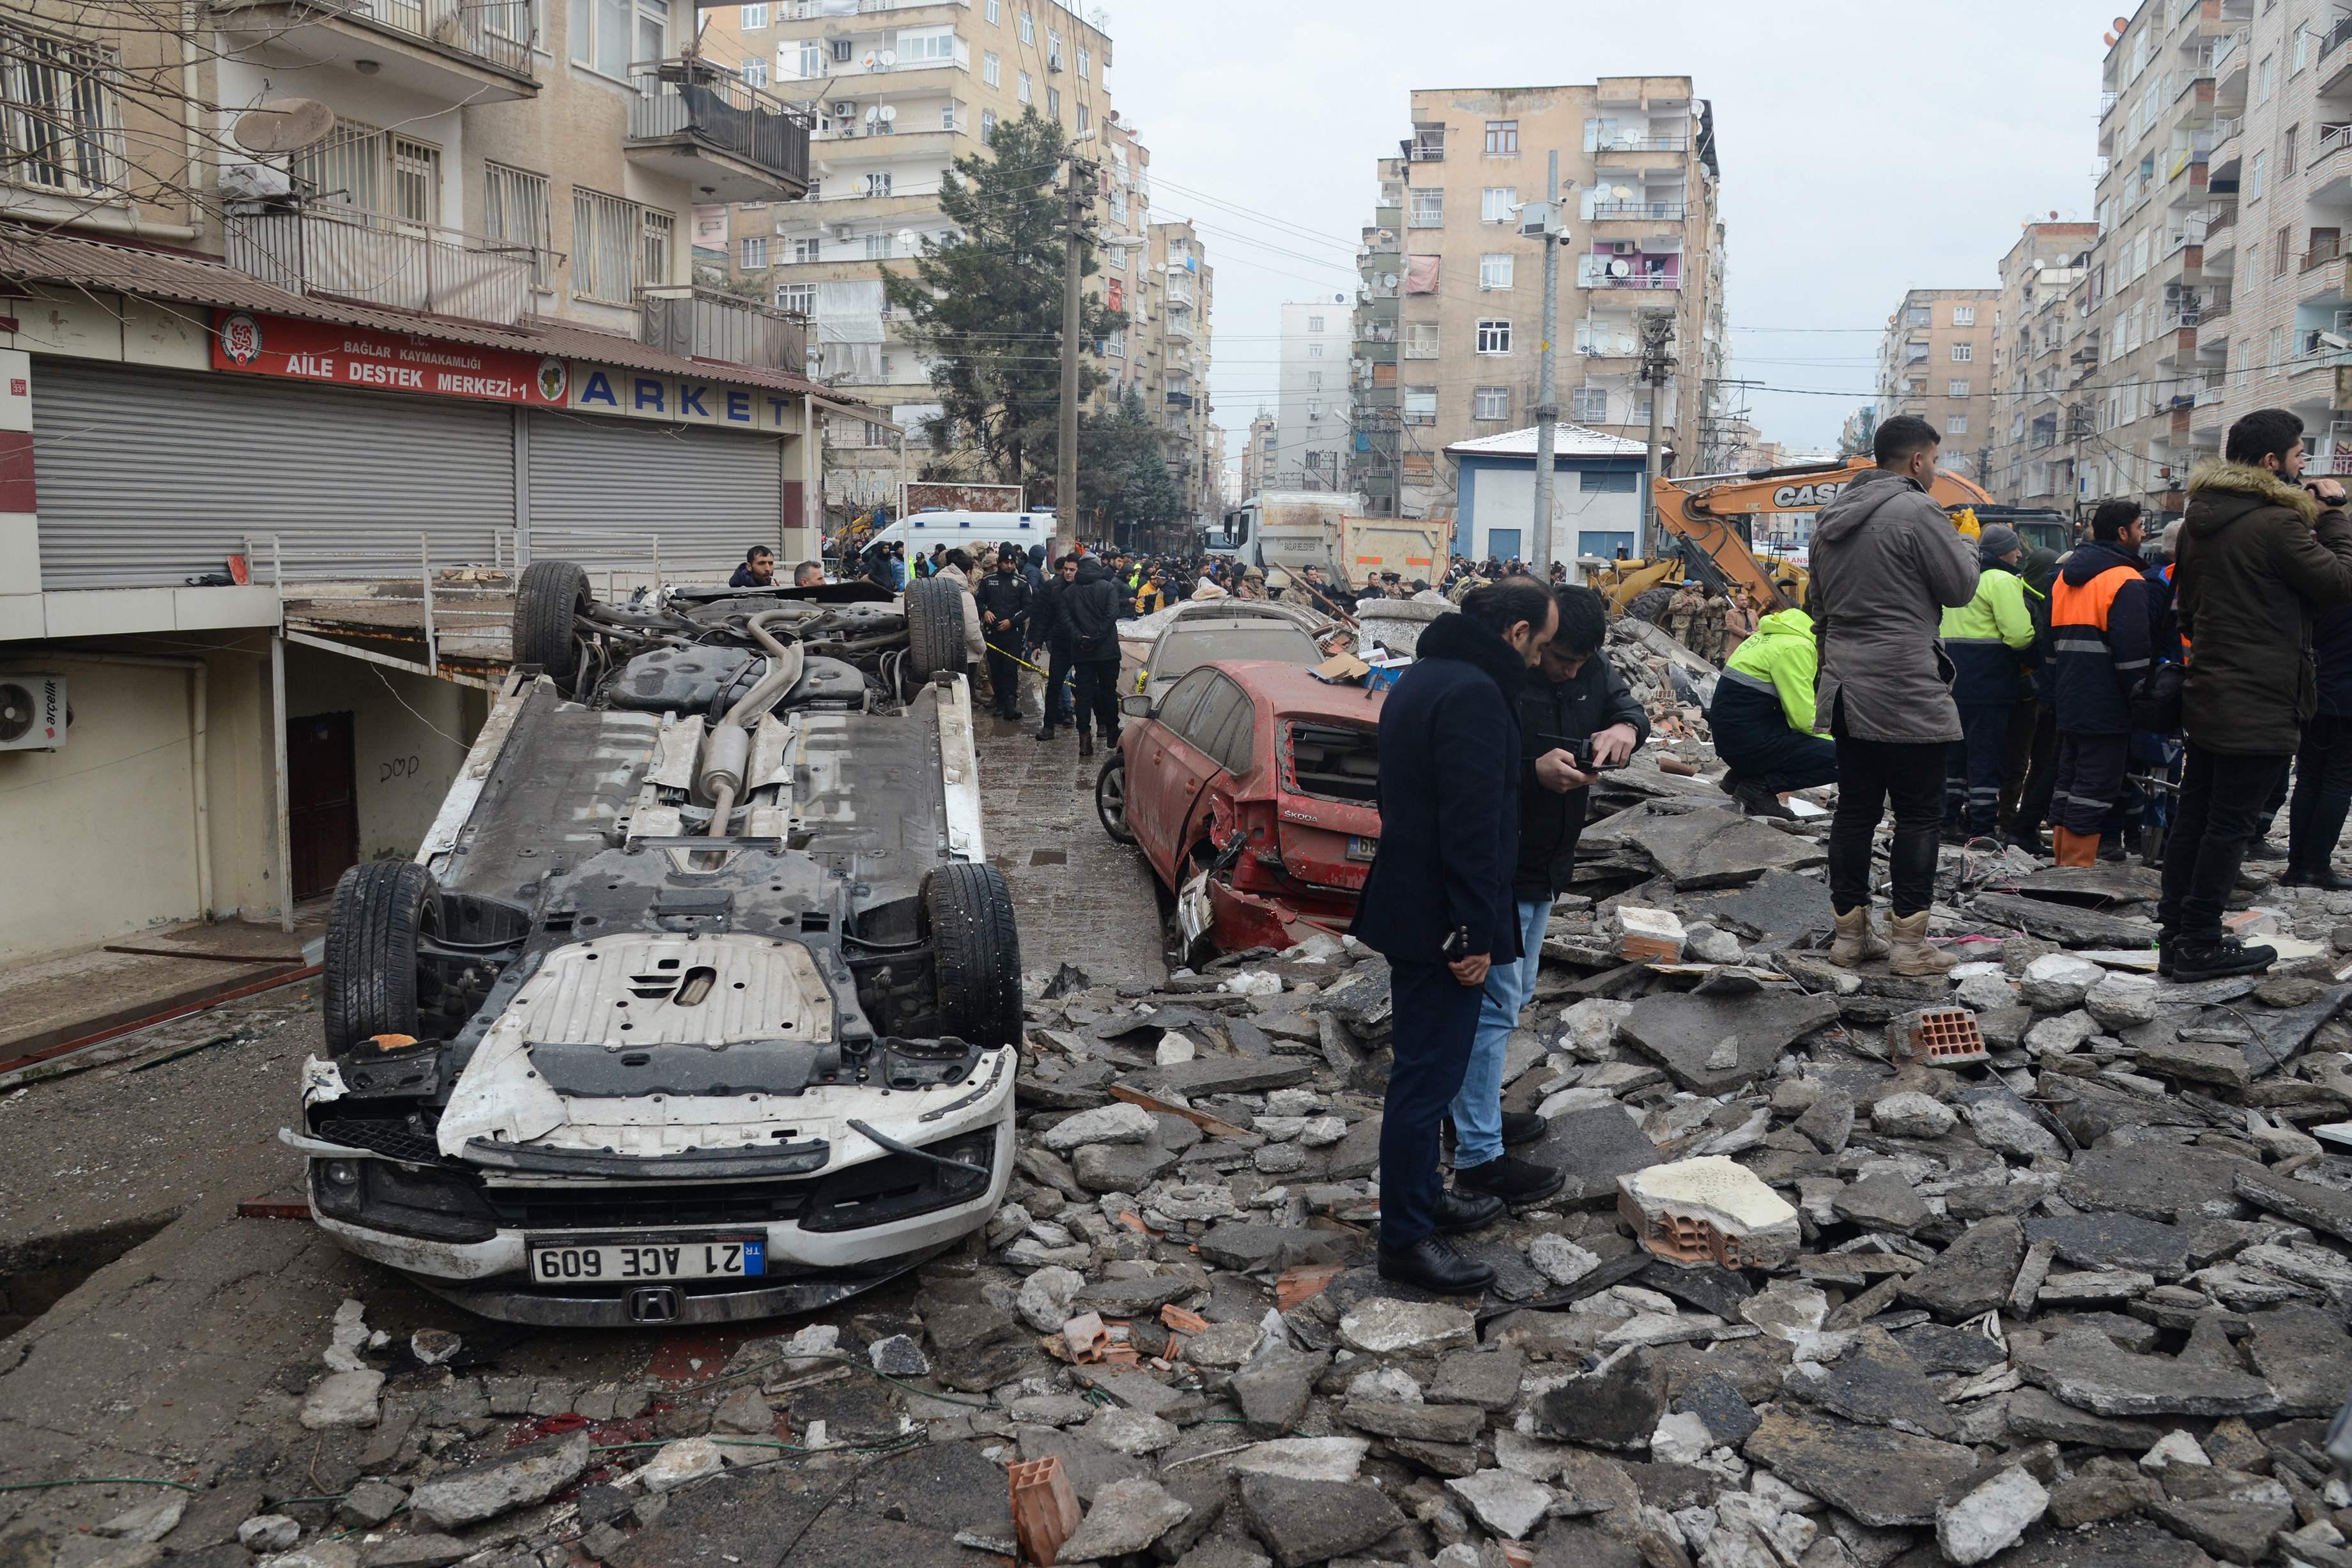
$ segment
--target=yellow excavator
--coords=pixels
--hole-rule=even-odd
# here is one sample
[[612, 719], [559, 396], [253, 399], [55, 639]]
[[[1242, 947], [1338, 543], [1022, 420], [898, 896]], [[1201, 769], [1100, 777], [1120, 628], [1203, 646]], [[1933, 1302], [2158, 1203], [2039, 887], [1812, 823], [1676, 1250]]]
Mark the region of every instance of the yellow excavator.
[[[1650, 560], [1622, 560], [1586, 566], [1585, 580], [1624, 613], [1654, 621], [1686, 576], [1726, 589], [1745, 585], [1759, 615], [1804, 605], [1809, 592], [1809, 571], [1801, 562], [1769, 553], [1759, 556], [1749, 544], [1758, 516], [1818, 512], [1873, 464], [1857, 458], [1733, 474], [1657, 479], [1653, 489], [1662, 553]], [[1956, 529], [1970, 537], [1996, 520], [2017, 530], [2030, 547], [2045, 544], [2063, 551], [2071, 541], [2071, 527], [2062, 512], [1999, 507], [1983, 489], [1959, 476], [1939, 469], [1929, 494], [1953, 517]]]

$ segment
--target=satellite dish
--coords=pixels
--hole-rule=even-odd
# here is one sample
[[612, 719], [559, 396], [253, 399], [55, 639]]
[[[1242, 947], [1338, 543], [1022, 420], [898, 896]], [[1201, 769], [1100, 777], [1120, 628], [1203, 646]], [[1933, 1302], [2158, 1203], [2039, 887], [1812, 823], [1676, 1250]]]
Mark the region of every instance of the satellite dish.
[[1612, 195], [1614, 200], [1619, 203], [1626, 203], [1632, 201], [1634, 194], [1631, 188], [1621, 186], [1612, 187]]
[[1335, 293], [1334, 300], [1336, 303], [1346, 303], [1346, 297], [1344, 293]]
[[879, 52], [879, 62], [886, 68], [895, 66], [898, 58], [894, 49], [885, 48]]
[[898, 232], [896, 238], [898, 247], [902, 251], [912, 254], [918, 247], [919, 237], [916, 231], [909, 228], [904, 228]]
[[878, 54], [874, 51], [868, 51], [861, 58], [861, 63], [864, 68], [870, 71], [877, 68], [880, 62]]
[[261, 154], [292, 153], [312, 146], [331, 134], [337, 121], [333, 110], [320, 100], [294, 98], [263, 103], [239, 116], [232, 132], [234, 141], [246, 151]]
[[1391, 289], [1398, 286], [1400, 279], [1399, 274], [1391, 272], [1384, 275], [1382, 279], [1383, 286]]
[[1612, 259], [1609, 268], [1609, 272], [1612, 277], [1622, 279], [1632, 276], [1632, 268], [1630, 263], [1622, 258]]
[[866, 111], [864, 119], [866, 124], [872, 125], [879, 122], [881, 118], [881, 109], [870, 106]]
[[885, 123], [895, 123], [898, 111], [895, 106], [886, 105], [879, 110], [881, 121]]

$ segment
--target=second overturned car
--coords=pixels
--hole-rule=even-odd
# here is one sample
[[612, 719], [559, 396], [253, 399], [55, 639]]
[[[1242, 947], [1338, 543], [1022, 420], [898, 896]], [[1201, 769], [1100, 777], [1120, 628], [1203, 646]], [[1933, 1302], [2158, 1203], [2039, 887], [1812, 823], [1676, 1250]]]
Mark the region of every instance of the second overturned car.
[[959, 588], [918, 583], [902, 600], [866, 584], [772, 590], [666, 589], [624, 609], [597, 604], [579, 566], [546, 561], [524, 572], [516, 607], [516, 666], [416, 858], [357, 866], [337, 886], [323, 962], [327, 1055], [306, 1064], [303, 1126], [282, 1136], [307, 1155], [313, 1215], [343, 1245], [493, 1319], [580, 1326], [719, 1321], [808, 1310], [871, 1287], [957, 1243], [996, 1210], [1010, 1178], [1021, 1004], [1018, 941], [1006, 884], [984, 860]]

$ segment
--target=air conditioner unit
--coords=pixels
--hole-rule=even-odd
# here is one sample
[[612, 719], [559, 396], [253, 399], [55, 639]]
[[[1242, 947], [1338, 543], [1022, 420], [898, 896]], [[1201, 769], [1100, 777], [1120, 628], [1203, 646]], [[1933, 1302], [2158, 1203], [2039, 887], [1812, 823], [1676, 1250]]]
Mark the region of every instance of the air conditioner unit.
[[0, 673], [0, 751], [55, 751], [65, 745], [70, 719], [66, 678], [60, 675], [30, 673]]
[[857, 103], [854, 100], [835, 100], [831, 107], [832, 116], [837, 120], [853, 120], [857, 111]]

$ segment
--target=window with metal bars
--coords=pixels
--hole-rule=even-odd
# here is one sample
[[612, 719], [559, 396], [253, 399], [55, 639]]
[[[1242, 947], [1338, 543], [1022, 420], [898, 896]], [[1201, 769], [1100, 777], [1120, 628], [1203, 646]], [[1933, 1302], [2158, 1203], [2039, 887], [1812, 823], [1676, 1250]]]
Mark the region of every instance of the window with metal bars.
[[636, 203], [575, 186], [572, 258], [573, 295], [578, 298], [621, 305], [634, 305], [651, 248], [646, 211]]
[[315, 202], [350, 206], [360, 211], [425, 226], [438, 226], [441, 213], [442, 152], [437, 146], [414, 137], [389, 132], [356, 121], [343, 120], [328, 138], [293, 156], [292, 174], [297, 189]]
[[485, 221], [488, 237], [501, 247], [530, 250], [533, 263], [533, 284], [540, 289], [552, 288], [552, 247], [551, 185], [548, 176], [490, 163], [485, 163]]
[[5, 178], [14, 183], [79, 196], [109, 196], [121, 195], [127, 177], [116, 79], [118, 57], [110, 48], [0, 26], [0, 155], [5, 157]]

